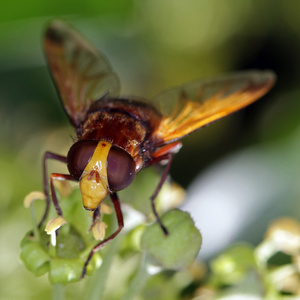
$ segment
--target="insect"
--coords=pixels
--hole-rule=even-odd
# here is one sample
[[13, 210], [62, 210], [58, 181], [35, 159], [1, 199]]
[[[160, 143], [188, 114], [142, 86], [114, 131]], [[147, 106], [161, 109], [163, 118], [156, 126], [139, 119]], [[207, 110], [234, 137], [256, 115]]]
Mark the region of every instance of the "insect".
[[[167, 236], [168, 231], [162, 223], [156, 210], [154, 201], [166, 178], [174, 155], [182, 146], [180, 139], [198, 129], [212, 122], [228, 115], [250, 104], [265, 94], [275, 83], [275, 75], [270, 71], [253, 71], [235, 74], [217, 79], [197, 81], [163, 92], [151, 101], [147, 102], [131, 98], [123, 98], [119, 96], [120, 85], [118, 77], [112, 70], [105, 57], [74, 29], [63, 21], [53, 20], [47, 28], [44, 39], [44, 49], [53, 79], [65, 111], [76, 132], [76, 140], [65, 157], [51, 152], [45, 152], [43, 163], [43, 181], [46, 198], [46, 208], [40, 224], [41, 226], [47, 217], [50, 205], [49, 184], [52, 200], [58, 215], [63, 216], [54, 188], [53, 180], [70, 180], [79, 182], [84, 208], [93, 212], [93, 219], [97, 218], [102, 201], [109, 195], [113, 204], [118, 222], [118, 228], [114, 233], [96, 245], [91, 252], [84, 266], [82, 278], [85, 274], [86, 268], [93, 254], [116, 236], [124, 226], [121, 208], [117, 192], [126, 188], [134, 180], [136, 173], [149, 166], [156, 164], [166, 164], [159, 183], [151, 197], [152, 209], [158, 223]], [[46, 163], [50, 158], [67, 164], [69, 174], [52, 173], [48, 182]]]

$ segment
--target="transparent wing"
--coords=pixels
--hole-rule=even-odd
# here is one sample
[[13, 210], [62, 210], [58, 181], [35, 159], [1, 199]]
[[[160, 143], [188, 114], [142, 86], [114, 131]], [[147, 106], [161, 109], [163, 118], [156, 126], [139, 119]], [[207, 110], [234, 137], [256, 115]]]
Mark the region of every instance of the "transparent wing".
[[92, 102], [97, 100], [107, 93], [114, 96], [119, 95], [120, 86], [118, 77], [112, 70], [110, 65], [102, 54], [74, 29], [64, 22], [59, 20], [55, 20], [49, 24], [46, 30], [44, 40], [44, 47], [46, 56], [56, 87], [58, 91], [65, 110], [74, 126], [78, 127], [85, 117], [87, 111]]
[[193, 82], [182, 87], [176, 88], [163, 92], [154, 99], [154, 104], [164, 116], [154, 136], [156, 145], [164, 144], [175, 141], [192, 132], [212, 122], [228, 115], [250, 104], [265, 94], [273, 85], [276, 79], [275, 74], [271, 71], [248, 71], [250, 72], [238, 73], [223, 77]]

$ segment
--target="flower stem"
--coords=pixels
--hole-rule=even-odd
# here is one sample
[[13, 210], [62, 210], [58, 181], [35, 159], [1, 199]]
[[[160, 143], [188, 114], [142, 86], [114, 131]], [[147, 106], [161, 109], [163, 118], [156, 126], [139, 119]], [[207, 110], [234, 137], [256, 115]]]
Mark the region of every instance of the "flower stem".
[[30, 206], [31, 213], [31, 217], [33, 228], [33, 232], [35, 237], [39, 242], [40, 240], [40, 235], [38, 227], [36, 220], [36, 216], [34, 207], [33, 202]]
[[57, 283], [53, 285], [53, 289], [52, 298], [54, 300], [64, 300], [65, 298], [65, 291], [64, 286], [63, 284], [59, 284]]
[[146, 255], [143, 255], [139, 269], [132, 280], [126, 292], [120, 300], [130, 300], [134, 299], [135, 296], [138, 295], [145, 285], [150, 275], [147, 271], [146, 267], [147, 263]]
[[107, 281], [109, 271], [110, 271], [113, 259], [118, 249], [119, 243], [119, 237], [118, 237], [114, 239], [105, 247], [105, 251], [103, 251], [103, 262], [101, 266], [89, 280], [85, 294], [85, 300], [99, 300], [103, 299], [104, 289], [105, 291], [106, 279]]

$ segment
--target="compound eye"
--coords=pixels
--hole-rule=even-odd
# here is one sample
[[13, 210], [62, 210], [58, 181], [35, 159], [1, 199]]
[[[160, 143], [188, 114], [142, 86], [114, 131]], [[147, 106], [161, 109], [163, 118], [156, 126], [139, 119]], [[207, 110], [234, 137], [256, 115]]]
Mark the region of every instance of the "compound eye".
[[76, 180], [80, 180], [80, 178], [85, 168], [92, 156], [97, 146], [98, 142], [99, 141], [93, 140], [81, 140], [73, 144], [68, 153], [67, 158], [67, 166], [70, 173], [72, 177]]
[[117, 191], [121, 190], [125, 188], [131, 184], [135, 177], [135, 163], [133, 159], [130, 154], [129, 154], [124, 150], [116, 146], [112, 146], [109, 152], [107, 160], [107, 169], [108, 181], [109, 187], [111, 191]]

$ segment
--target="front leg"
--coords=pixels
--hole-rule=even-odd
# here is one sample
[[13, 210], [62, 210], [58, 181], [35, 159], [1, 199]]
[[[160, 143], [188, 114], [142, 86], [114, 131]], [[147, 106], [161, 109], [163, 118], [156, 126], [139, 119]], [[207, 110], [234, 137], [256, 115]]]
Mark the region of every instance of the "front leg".
[[70, 175], [68, 174], [52, 173], [50, 176], [50, 184], [52, 200], [57, 213], [60, 216], [62, 216], [62, 211], [59, 204], [56, 194], [54, 186], [54, 184], [53, 180], [73, 180], [74, 182], [74, 178]]
[[[48, 159], [52, 159], [57, 160], [64, 163], [67, 163], [67, 158], [64, 156], [59, 155], [51, 152], [46, 152], [43, 158], [43, 183], [44, 193], [46, 197], [46, 205], [45, 210], [40, 222], [39, 223], [39, 228], [41, 228], [41, 227], [45, 221], [48, 215], [50, 207], [50, 203], [49, 186], [47, 170], [47, 166], [46, 162]], [[54, 194], [55, 196], [55, 190], [53, 194], [52, 192], [52, 196]]]
[[124, 226], [123, 216], [122, 213], [120, 204], [119, 199], [116, 193], [111, 193], [110, 196], [116, 213], [118, 224], [118, 229], [111, 235], [93, 247], [84, 265], [81, 277], [82, 279], [85, 275], [88, 264], [93, 256], [94, 253], [98, 251], [103, 247], [116, 236], [121, 231]]

